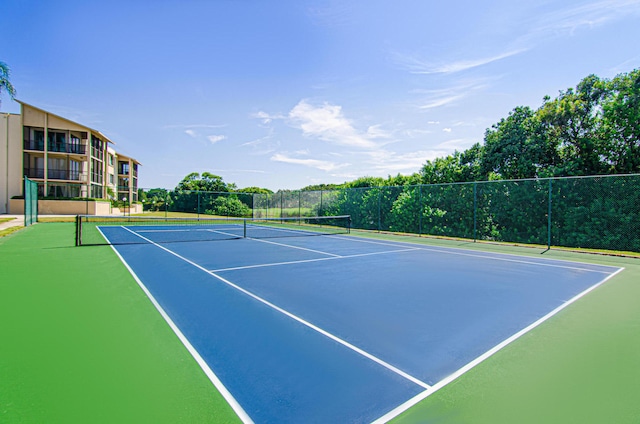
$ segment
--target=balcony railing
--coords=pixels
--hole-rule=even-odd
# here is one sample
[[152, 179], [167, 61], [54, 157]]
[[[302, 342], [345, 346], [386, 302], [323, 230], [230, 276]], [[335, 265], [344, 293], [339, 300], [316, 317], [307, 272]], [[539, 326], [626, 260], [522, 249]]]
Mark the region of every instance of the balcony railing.
[[47, 173], [49, 179], [65, 180], [78, 181], [86, 181], [86, 174], [82, 173], [78, 171], [66, 170], [53, 169], [49, 169]]
[[[51, 180], [62, 180], [75, 181], [86, 182], [87, 175], [78, 171], [63, 170], [55, 169], [47, 169], [47, 178]], [[43, 168], [24, 168], [24, 175], [30, 178], [35, 178], [44, 179], [45, 172]]]
[[24, 148], [25, 150], [29, 150], [44, 151], [44, 141], [40, 140], [24, 140]]
[[25, 175], [29, 178], [38, 178], [43, 179], [44, 177], [44, 168], [24, 168], [24, 175]]
[[[48, 143], [48, 151], [51, 152], [65, 153], [85, 155], [87, 151], [87, 147], [85, 145], [71, 144], [60, 144]], [[24, 140], [24, 149], [27, 150], [44, 151], [44, 141], [32, 140]]]

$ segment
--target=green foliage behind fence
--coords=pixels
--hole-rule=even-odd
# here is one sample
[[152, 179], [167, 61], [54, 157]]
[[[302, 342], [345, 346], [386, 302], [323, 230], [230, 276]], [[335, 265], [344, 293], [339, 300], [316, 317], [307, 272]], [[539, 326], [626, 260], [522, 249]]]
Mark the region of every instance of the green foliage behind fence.
[[281, 191], [269, 194], [219, 193], [188, 191], [168, 192], [166, 206], [170, 211], [193, 212], [230, 216], [276, 217], [350, 215], [353, 229], [395, 232], [543, 245], [640, 252], [640, 175], [628, 175], [538, 179], [382, 187], [349, 188], [319, 191]]

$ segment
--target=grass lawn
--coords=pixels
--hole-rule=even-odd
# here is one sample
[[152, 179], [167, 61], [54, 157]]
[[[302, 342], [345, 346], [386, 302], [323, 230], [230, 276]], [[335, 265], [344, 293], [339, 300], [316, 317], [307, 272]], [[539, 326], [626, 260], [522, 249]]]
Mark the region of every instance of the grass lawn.
[[140, 289], [109, 246], [74, 248], [74, 225], [65, 223], [40, 223], [0, 239], [0, 323], [0, 423], [167, 423], [238, 422], [235, 415]]

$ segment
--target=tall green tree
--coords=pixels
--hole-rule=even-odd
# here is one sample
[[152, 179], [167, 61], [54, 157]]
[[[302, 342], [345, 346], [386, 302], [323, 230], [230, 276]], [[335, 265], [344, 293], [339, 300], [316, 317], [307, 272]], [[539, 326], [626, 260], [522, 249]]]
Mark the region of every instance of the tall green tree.
[[519, 179], [540, 177], [547, 175], [547, 169], [558, 162], [557, 145], [554, 140], [547, 137], [536, 113], [530, 107], [516, 107], [509, 115], [486, 131], [484, 149], [481, 166], [483, 175], [488, 176], [492, 174], [502, 179]]
[[640, 68], [629, 73], [618, 75], [611, 81], [606, 82], [607, 94], [603, 102], [602, 107], [604, 138], [608, 141], [605, 153], [609, 167], [607, 171], [611, 173], [635, 173], [640, 172]]
[[229, 187], [220, 176], [207, 172], [200, 174], [196, 172], [192, 172], [183, 178], [176, 188], [176, 191], [180, 190], [185, 191], [198, 191], [221, 192], [226, 192], [230, 191]]
[[554, 172], [559, 175], [594, 175], [606, 172], [606, 166], [602, 159], [606, 150], [602, 135], [601, 102], [606, 93], [604, 84], [596, 75], [590, 75], [581, 81], [575, 89], [571, 88], [566, 91], [561, 91], [559, 96], [553, 100], [547, 100], [538, 111], [539, 116], [549, 138], [548, 142], [557, 147], [561, 162]]
[[6, 63], [0, 61], [0, 106], [1, 104], [1, 94], [4, 89], [9, 95], [11, 99], [15, 98], [16, 91], [10, 81], [10, 69]]
[[483, 153], [483, 147], [477, 143], [463, 152], [455, 151], [453, 154], [443, 158], [437, 158], [432, 161], [427, 161], [423, 166], [420, 172], [423, 184], [435, 184], [474, 181], [482, 178], [480, 165]]

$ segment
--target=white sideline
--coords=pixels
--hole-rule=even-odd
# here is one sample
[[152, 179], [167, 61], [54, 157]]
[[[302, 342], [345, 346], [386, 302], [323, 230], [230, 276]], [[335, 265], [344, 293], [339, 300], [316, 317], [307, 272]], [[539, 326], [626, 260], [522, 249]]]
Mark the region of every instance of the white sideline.
[[[110, 246], [130, 273], [157, 310], [189, 352], [196, 361], [205, 374], [225, 399], [244, 424], [253, 424], [253, 421], [246, 412], [212, 370], [178, 327], [164, 310], [133, 270], [116, 249], [114, 245]], [[98, 231], [107, 239], [99, 228]]]
[[171, 250], [140, 235], [126, 227], [121, 227], [124, 229], [172, 255], [180, 259], [201, 270], [233, 288], [247, 295], [269, 307], [281, 313], [306, 326], [355, 352], [380, 365], [412, 382], [426, 389], [432, 387], [426, 383], [369, 353], [315, 325], [289, 312], [245, 289], [235, 284], [211, 271]]
[[382, 424], [387, 422], [409, 409], [458, 378], [505, 347], [540, 325], [564, 309], [624, 270], [624, 268], [618, 268], [615, 272], [609, 275], [599, 282], [580, 293], [536, 321], [505, 340], [445, 378], [435, 384], [430, 388], [421, 393], [371, 423], [373, 424]]

